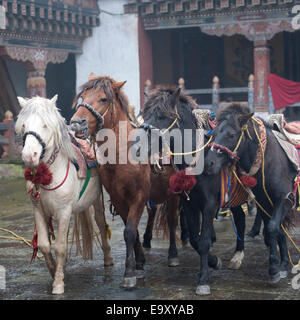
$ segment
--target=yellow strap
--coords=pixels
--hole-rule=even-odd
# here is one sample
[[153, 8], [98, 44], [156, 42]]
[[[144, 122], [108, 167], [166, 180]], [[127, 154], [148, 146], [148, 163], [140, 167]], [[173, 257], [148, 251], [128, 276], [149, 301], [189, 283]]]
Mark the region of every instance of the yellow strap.
[[[264, 152], [261, 139], [260, 138], [256, 129], [255, 125], [253, 124], [254, 131], [257, 138], [259, 142], [262, 155], [262, 183], [263, 189], [267, 198], [271, 205], [271, 206], [275, 206], [274, 205], [266, 189], [265, 184], [264, 166]], [[259, 123], [255, 118], [252, 119]]]
[[206, 144], [201, 147], [200, 149], [189, 152], [183, 153], [172, 153], [171, 151], [166, 153], [168, 154], [166, 155], [180, 156], [189, 155], [197, 153], [201, 151], [207, 147], [207, 146], [211, 141], [213, 137], [211, 136]]
[[165, 134], [177, 123], [178, 119], [177, 116], [175, 119], [169, 127], [162, 132], [163, 136]]

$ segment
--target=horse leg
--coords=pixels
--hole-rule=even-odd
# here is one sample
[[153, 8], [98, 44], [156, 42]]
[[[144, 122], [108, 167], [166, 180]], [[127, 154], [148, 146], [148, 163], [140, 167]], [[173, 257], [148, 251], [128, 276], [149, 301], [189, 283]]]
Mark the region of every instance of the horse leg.
[[[144, 209], [145, 205], [145, 200], [143, 194], [137, 194], [135, 198], [132, 201], [132, 205], [130, 206], [126, 222], [126, 226], [124, 230], [124, 238], [126, 245], [126, 260], [125, 267], [124, 280], [123, 287], [134, 287], [136, 284], [136, 264], [134, 255], [134, 251], [133, 249], [136, 242], [137, 230], [138, 225]], [[124, 217], [120, 211], [120, 214], [124, 221]]]
[[186, 247], [188, 243], [189, 236], [188, 227], [185, 215], [183, 210], [181, 208], [180, 213], [180, 219], [181, 237], [182, 247]]
[[[202, 221], [201, 236], [199, 231], [200, 219], [200, 215], [199, 210], [196, 209], [197, 205], [193, 207], [193, 200], [191, 200], [196, 198], [192, 196], [190, 201], [185, 201], [183, 202], [187, 223], [189, 228], [190, 242], [191, 246], [197, 251], [201, 258], [200, 274], [200, 278], [197, 287], [196, 294], [203, 295], [210, 294], [209, 280], [208, 275], [208, 266], [217, 269], [221, 267], [221, 262], [219, 258], [213, 255], [209, 254], [209, 250], [212, 242], [213, 222], [214, 217], [216, 212], [216, 203], [211, 204], [211, 210], [206, 209], [202, 215]], [[206, 205], [207, 206], [209, 200], [207, 200]]]
[[109, 241], [108, 229], [108, 225], [106, 222], [105, 216], [105, 212], [103, 209], [102, 203], [101, 199], [97, 199], [94, 204], [95, 214], [95, 220], [100, 232], [102, 247], [103, 252], [104, 256], [104, 266], [110, 266], [114, 264], [114, 260], [111, 256], [111, 247]]
[[48, 234], [48, 225], [46, 219], [42, 213], [35, 207], [34, 208], [35, 224], [37, 229], [38, 239], [38, 247], [44, 255], [45, 261], [52, 278], [54, 278], [56, 266], [56, 264], [51, 253], [51, 247]]
[[147, 223], [146, 230], [143, 237], [143, 247], [146, 249], [151, 249], [151, 244], [153, 229], [155, 216], [157, 211], [157, 207], [155, 206], [150, 206], [150, 208], [147, 207], [148, 217]]
[[255, 236], [259, 235], [261, 227], [262, 222], [262, 218], [260, 213], [258, 209], [257, 211], [254, 223], [250, 231], [247, 235], [250, 237], [254, 238]]
[[136, 264], [136, 277], [139, 278], [144, 278], [144, 268], [145, 258], [143, 249], [141, 243], [140, 244], [139, 233], [137, 229], [136, 239], [134, 247], [135, 256]]
[[289, 260], [287, 244], [286, 240], [286, 236], [282, 228], [280, 228], [279, 232], [278, 243], [280, 251], [281, 262], [280, 265], [280, 278], [285, 278], [288, 276], [288, 272]]
[[233, 215], [234, 221], [236, 228], [237, 235], [236, 250], [234, 255], [229, 264], [228, 268], [233, 269], [239, 269], [241, 266], [244, 256], [244, 245], [245, 223], [245, 214], [241, 206], [238, 207], [232, 208], [231, 207], [231, 211]]
[[178, 197], [174, 198], [173, 197], [167, 201], [167, 211], [168, 225], [170, 237], [170, 242], [168, 254], [168, 266], [170, 267], [174, 267], [179, 265], [179, 261], [178, 256], [176, 244], [176, 228], [178, 224], [178, 218], [177, 211], [179, 203], [179, 199]]
[[279, 236], [280, 225], [282, 217], [282, 213], [284, 212], [284, 198], [278, 200], [275, 204], [272, 217], [268, 222], [266, 228], [266, 242], [269, 246], [270, 251], [269, 260], [269, 274], [271, 277], [271, 281], [275, 283], [279, 281], [280, 279], [279, 261], [280, 261], [278, 252], [277, 247]]
[[64, 293], [64, 269], [66, 261], [67, 245], [67, 237], [69, 225], [71, 214], [71, 208], [67, 208], [62, 212], [57, 215], [58, 229], [55, 243], [56, 265], [55, 277], [54, 278], [52, 294], [60, 294]]

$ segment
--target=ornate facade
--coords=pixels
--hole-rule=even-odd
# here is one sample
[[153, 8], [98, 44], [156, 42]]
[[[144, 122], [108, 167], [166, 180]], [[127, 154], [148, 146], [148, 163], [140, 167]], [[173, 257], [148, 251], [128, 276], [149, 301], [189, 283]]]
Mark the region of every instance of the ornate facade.
[[254, 72], [255, 76], [255, 110], [258, 112], [267, 112], [269, 100], [267, 77], [270, 71], [270, 56], [269, 41], [277, 34], [284, 31], [293, 32], [295, 31], [292, 26], [292, 18], [296, 15], [292, 13], [292, 8], [300, 1], [296, 0], [172, 0], [128, 0], [124, 7], [125, 13], [135, 13], [139, 15], [143, 22], [144, 29], [147, 31], [167, 30], [174, 29], [199, 27], [204, 34], [221, 37], [225, 36], [242, 35], [253, 43]]
[[0, 56], [5, 58], [23, 62], [28, 74], [27, 85], [28, 96], [39, 95], [46, 96], [46, 86], [45, 71], [48, 63], [63, 63], [68, 57], [69, 53], [81, 53], [83, 40], [92, 35], [93, 27], [99, 26], [99, 9], [97, 5], [97, 0], [8, 0], [4, 1], [0, 1], [0, 5], [5, 8], [5, 29], [0, 29]]

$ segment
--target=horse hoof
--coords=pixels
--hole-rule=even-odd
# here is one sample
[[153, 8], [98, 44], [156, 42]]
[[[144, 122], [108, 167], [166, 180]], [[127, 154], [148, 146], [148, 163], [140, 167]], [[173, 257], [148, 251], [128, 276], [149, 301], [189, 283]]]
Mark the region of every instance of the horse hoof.
[[217, 264], [215, 268], [215, 270], [220, 270], [222, 267], [222, 261], [218, 256], [217, 258]]
[[209, 295], [211, 294], [210, 287], [209, 285], [198, 285], [196, 290], [196, 294], [199, 295]]
[[281, 275], [279, 271], [277, 274], [271, 276], [271, 283], [276, 283], [280, 281], [281, 277]]
[[149, 253], [151, 251], [151, 247], [143, 247], [143, 249], [145, 253]]
[[64, 285], [55, 285], [57, 286], [53, 287], [52, 294], [56, 295], [63, 294], [64, 292]]
[[136, 270], [136, 277], [137, 279], [141, 279], [145, 278], [145, 271], [143, 270]]
[[188, 248], [189, 246], [189, 242], [187, 239], [186, 241], [182, 241], [182, 248]]
[[241, 261], [231, 261], [228, 266], [229, 269], [237, 270], [240, 269], [241, 265]]
[[136, 278], [135, 276], [133, 277], [125, 277], [123, 282], [121, 286], [125, 288], [131, 288], [136, 286]]
[[168, 266], [171, 267], [175, 267], [179, 265], [180, 263], [179, 264], [179, 260], [176, 256], [176, 258], [169, 258], [168, 261]]
[[260, 232], [251, 231], [246, 235], [246, 236], [252, 239], [253, 239], [260, 234], [258, 233]]
[[280, 271], [280, 278], [282, 279], [287, 277], [288, 275], [288, 271]]
[[105, 266], [110, 266], [114, 265], [114, 261], [112, 257], [108, 257], [110, 258], [105, 258], [104, 261], [104, 266], [107, 267]]

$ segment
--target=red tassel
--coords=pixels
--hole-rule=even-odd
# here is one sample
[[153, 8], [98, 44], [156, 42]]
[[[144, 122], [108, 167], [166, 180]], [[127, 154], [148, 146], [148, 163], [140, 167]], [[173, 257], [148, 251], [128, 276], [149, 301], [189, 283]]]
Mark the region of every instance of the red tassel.
[[245, 187], [249, 187], [252, 188], [256, 186], [257, 182], [256, 178], [252, 177], [253, 176], [241, 175], [240, 178], [241, 181]]
[[38, 236], [36, 228], [35, 227], [34, 234], [34, 235], [31, 243], [33, 247], [33, 251], [31, 259], [31, 262], [30, 263], [34, 262], [35, 259], [37, 255], [38, 249]]
[[24, 172], [24, 175], [25, 179], [30, 181], [35, 184], [49, 185], [52, 181], [53, 177], [51, 172], [45, 163], [41, 162], [37, 168], [36, 172], [37, 173], [33, 174], [31, 168], [27, 167], [26, 168]]
[[182, 191], [188, 191], [192, 190], [196, 183], [196, 179], [194, 175], [186, 175], [186, 174], [185, 170], [181, 170], [175, 174], [170, 177], [169, 181], [169, 185], [168, 194], [181, 192]]

